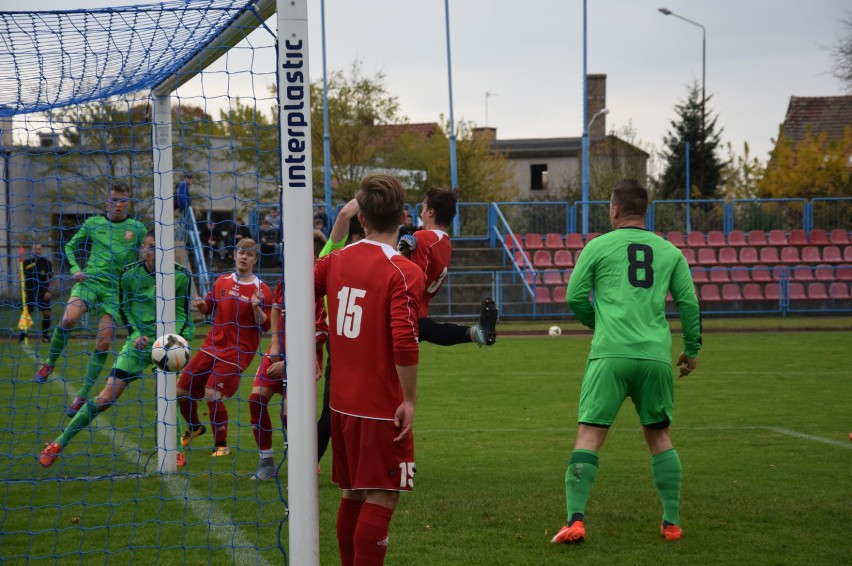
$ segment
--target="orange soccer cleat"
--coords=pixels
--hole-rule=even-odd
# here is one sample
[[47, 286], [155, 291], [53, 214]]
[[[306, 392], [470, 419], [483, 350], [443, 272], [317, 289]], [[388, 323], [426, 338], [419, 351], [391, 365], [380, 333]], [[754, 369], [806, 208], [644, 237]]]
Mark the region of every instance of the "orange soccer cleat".
[[563, 526], [557, 534], [552, 538], [551, 543], [560, 544], [576, 544], [583, 543], [585, 539], [585, 533], [584, 522], [579, 520], [573, 522], [570, 526], [568, 525]]

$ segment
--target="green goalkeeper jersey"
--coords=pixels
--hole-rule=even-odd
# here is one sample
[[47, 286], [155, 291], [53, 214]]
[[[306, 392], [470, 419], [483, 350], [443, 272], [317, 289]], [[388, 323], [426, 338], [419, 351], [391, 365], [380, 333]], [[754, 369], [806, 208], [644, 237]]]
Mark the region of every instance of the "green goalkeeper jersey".
[[[119, 286], [120, 311], [123, 322], [131, 336], [144, 335], [150, 338], [155, 337], [157, 329], [156, 294], [156, 274], [147, 270], [144, 260], [129, 265], [122, 271]], [[194, 337], [194, 327], [189, 314], [190, 290], [190, 275], [187, 269], [176, 263], [174, 267], [175, 289], [175, 331], [189, 341]]]
[[[671, 363], [671, 331], [665, 315], [666, 294], [670, 292], [679, 309], [683, 330], [684, 351], [688, 357], [696, 357], [701, 346], [701, 326], [699, 306], [688, 265], [681, 251], [663, 238], [641, 228], [624, 227], [591, 240], [584, 248], [571, 275], [566, 294], [567, 303], [581, 323], [594, 330], [589, 358], [620, 357], [655, 360]], [[593, 305], [589, 297], [590, 290], [593, 298]]]
[[74, 253], [89, 244], [89, 252], [85, 272], [89, 278], [117, 280], [123, 268], [138, 259], [138, 251], [147, 231], [143, 223], [129, 217], [119, 222], [110, 221], [105, 214], [88, 218], [64, 247], [71, 273], [81, 271]]

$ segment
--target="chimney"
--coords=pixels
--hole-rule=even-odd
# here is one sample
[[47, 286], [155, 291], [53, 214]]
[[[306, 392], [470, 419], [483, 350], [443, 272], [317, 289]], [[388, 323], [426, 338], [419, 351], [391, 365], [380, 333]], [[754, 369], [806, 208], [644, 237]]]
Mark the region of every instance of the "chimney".
[[[589, 74], [587, 77], [587, 92], [588, 118], [590, 121], [595, 114], [606, 107], [606, 74]], [[590, 139], [600, 138], [606, 135], [606, 115], [599, 115], [594, 121], [589, 132]]]
[[472, 136], [476, 139], [483, 139], [488, 141], [489, 143], [496, 140], [496, 127], [476, 127], [472, 129]]

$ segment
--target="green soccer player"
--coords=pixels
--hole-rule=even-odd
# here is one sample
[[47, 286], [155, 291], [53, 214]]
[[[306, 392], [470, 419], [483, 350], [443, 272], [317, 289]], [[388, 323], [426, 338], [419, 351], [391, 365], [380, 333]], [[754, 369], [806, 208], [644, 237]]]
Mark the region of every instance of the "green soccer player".
[[[129, 383], [144, 376], [152, 366], [151, 349], [156, 337], [157, 325], [155, 273], [155, 237], [152, 230], [146, 235], [141, 249], [144, 259], [127, 266], [120, 275], [118, 290], [121, 320], [128, 330], [128, 337], [117, 357], [106, 385], [94, 401], [90, 400], [83, 403], [62, 434], [45, 448], [38, 459], [42, 467], [49, 467], [78, 432], [88, 426], [97, 415], [111, 407], [122, 394]], [[190, 275], [184, 266], [175, 263], [175, 331], [189, 341], [194, 337], [194, 327], [188, 314], [190, 291]], [[178, 453], [178, 466], [185, 465], [183, 454]]]
[[[138, 251], [147, 231], [143, 223], [127, 216], [131, 202], [129, 188], [122, 183], [113, 184], [106, 201], [107, 211], [106, 215], [89, 217], [65, 246], [66, 257], [75, 282], [60, 323], [55, 329], [52, 337], [48, 359], [36, 373], [35, 380], [39, 383], [45, 383], [53, 370], [57, 359], [65, 349], [70, 331], [78, 324], [83, 314], [90, 310], [97, 314], [99, 321], [94, 353], [90, 356], [83, 382], [73, 402], [66, 410], [66, 414], [72, 418], [85, 403], [91, 388], [103, 367], [115, 333], [115, 325], [118, 318], [118, 279], [125, 266], [137, 260]], [[85, 270], [79, 267], [75, 253], [88, 245], [89, 253]]]
[[[682, 471], [680, 460], [670, 438], [673, 403], [673, 382], [671, 358], [671, 332], [665, 314], [666, 294], [670, 292], [679, 309], [683, 330], [683, 350], [678, 360], [680, 378], [697, 368], [697, 357], [701, 344], [700, 310], [688, 265], [682, 253], [674, 245], [644, 228], [649, 193], [634, 180], [623, 180], [614, 187], [610, 204], [610, 220], [614, 230], [589, 242], [583, 250], [571, 276], [566, 295], [567, 302], [579, 321], [595, 331], [580, 393], [576, 444], [569, 460], [565, 480], [567, 503], [567, 522], [553, 539], [553, 543], [579, 543], [585, 540], [584, 514], [589, 493], [598, 470], [598, 453], [625, 398], [631, 397], [640, 419], [644, 437], [651, 454], [653, 476], [662, 501], [663, 515], [660, 530], [666, 540], [679, 540], [682, 535], [679, 512]], [[590, 290], [593, 294], [593, 304], [589, 299]]]

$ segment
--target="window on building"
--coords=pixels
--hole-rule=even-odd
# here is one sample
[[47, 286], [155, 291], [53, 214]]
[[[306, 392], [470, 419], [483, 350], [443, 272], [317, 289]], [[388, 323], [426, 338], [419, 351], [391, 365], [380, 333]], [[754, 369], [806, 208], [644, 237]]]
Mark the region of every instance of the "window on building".
[[547, 190], [548, 186], [548, 171], [547, 164], [532, 164], [530, 167], [531, 179], [530, 190]]

